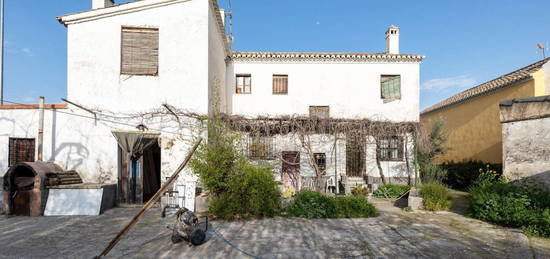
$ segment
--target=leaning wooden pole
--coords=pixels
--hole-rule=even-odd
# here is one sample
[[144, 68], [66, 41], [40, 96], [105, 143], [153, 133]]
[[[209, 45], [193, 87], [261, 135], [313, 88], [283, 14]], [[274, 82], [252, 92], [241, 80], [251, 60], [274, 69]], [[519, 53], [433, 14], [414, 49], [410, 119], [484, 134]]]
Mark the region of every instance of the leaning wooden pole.
[[182, 164], [178, 167], [174, 173], [168, 180], [155, 194], [143, 207], [133, 218], [113, 239], [109, 244], [96, 258], [100, 258], [107, 255], [116, 245], [129, 230], [135, 225], [148, 209], [150, 209], [155, 202], [159, 199], [162, 194], [166, 192], [169, 187], [174, 183], [177, 178], [179, 174], [186, 166], [202, 141], [204, 140], [200, 137], [199, 139], [190, 150]]

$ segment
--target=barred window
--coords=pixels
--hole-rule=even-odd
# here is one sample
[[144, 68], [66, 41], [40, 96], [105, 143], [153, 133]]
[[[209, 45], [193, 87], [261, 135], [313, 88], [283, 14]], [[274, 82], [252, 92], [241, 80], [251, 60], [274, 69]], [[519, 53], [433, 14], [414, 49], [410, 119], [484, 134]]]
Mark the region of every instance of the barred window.
[[269, 136], [249, 135], [247, 143], [248, 157], [252, 159], [261, 160], [274, 160], [274, 151], [275, 147], [274, 138]]
[[126, 75], [149, 75], [154, 76], [158, 75], [159, 65], [159, 30], [155, 28], [144, 28], [122, 27], [121, 60], [121, 74]]
[[390, 137], [380, 137], [378, 140], [379, 149], [378, 147], [379, 159], [382, 161], [402, 161], [404, 157], [403, 154], [403, 149], [404, 145], [402, 137], [394, 136]]
[[273, 94], [288, 94], [288, 75], [273, 75]]
[[325, 118], [329, 118], [330, 116], [330, 107], [328, 106], [310, 106], [309, 109], [309, 115], [310, 117]]
[[324, 153], [314, 153], [315, 160], [316, 164], [321, 172], [325, 172], [326, 170], [326, 154]]
[[9, 138], [9, 146], [8, 163], [10, 167], [20, 162], [35, 162], [35, 138]]
[[241, 74], [236, 76], [236, 94], [250, 94], [251, 92], [251, 75], [247, 74]]
[[381, 78], [381, 97], [385, 103], [401, 99], [401, 76], [399, 75], [382, 75]]

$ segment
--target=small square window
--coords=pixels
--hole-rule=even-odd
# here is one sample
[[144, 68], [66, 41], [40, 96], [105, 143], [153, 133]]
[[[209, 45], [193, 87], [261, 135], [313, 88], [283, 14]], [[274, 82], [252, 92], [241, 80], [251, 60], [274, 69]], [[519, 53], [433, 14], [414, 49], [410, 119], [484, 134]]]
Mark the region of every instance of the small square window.
[[329, 106], [310, 106], [309, 109], [309, 116], [312, 118], [321, 118], [325, 119], [330, 117], [330, 110]]
[[241, 75], [237, 75], [236, 78], [236, 94], [251, 94], [251, 75], [247, 74], [243, 74]]
[[378, 156], [381, 161], [402, 161], [404, 157], [403, 151], [404, 145], [402, 137], [394, 136], [390, 137], [380, 137], [378, 140], [378, 152], [379, 152]]
[[288, 75], [273, 75], [273, 94], [288, 94]]

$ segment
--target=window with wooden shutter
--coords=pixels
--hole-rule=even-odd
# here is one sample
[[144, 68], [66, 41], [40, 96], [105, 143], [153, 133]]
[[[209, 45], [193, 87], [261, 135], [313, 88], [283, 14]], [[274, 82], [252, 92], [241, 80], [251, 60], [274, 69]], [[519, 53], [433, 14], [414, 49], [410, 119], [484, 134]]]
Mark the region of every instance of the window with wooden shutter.
[[35, 139], [31, 138], [9, 138], [9, 150], [8, 161], [10, 167], [20, 162], [35, 162]]
[[402, 161], [404, 157], [403, 151], [404, 147], [403, 137], [393, 136], [391, 137], [382, 137], [378, 138], [378, 152], [379, 152], [378, 156], [381, 161]]
[[310, 106], [309, 109], [309, 116], [313, 118], [320, 118], [325, 119], [330, 117], [330, 110], [329, 106]]
[[400, 75], [382, 75], [381, 78], [381, 99], [382, 97], [384, 103], [402, 99], [401, 98], [401, 79]]
[[251, 75], [247, 74], [238, 74], [240, 75], [236, 75], [236, 94], [251, 94]]
[[248, 157], [255, 160], [271, 160], [275, 159], [274, 151], [275, 149], [275, 145], [274, 138], [269, 136], [249, 135], [248, 138]]
[[121, 60], [121, 74], [126, 75], [144, 75], [154, 76], [158, 75], [159, 65], [159, 30], [155, 28], [144, 28], [122, 27]]
[[273, 75], [273, 94], [288, 94], [288, 75]]

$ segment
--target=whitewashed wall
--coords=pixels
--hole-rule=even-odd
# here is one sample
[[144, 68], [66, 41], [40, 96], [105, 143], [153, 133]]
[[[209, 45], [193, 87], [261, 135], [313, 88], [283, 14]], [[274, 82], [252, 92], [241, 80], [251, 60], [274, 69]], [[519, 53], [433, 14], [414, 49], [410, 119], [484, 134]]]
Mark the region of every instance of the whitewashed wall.
[[[419, 63], [366, 63], [354, 62], [342, 63], [316, 62], [234, 61], [234, 72], [228, 82], [227, 87], [232, 94], [232, 112], [235, 114], [252, 116], [263, 115], [291, 115], [296, 114], [305, 115], [309, 114], [309, 106], [330, 106], [331, 117], [346, 118], [367, 118], [379, 120], [402, 121], [419, 121]], [[384, 104], [381, 98], [380, 83], [380, 75], [401, 75], [401, 100], [399, 100]], [[235, 74], [252, 74], [252, 94], [235, 94]], [[288, 74], [288, 95], [272, 95], [272, 74]]]
[[210, 109], [217, 107], [219, 111], [227, 113], [227, 90], [225, 86], [226, 84], [226, 64], [225, 60], [228, 55], [226, 52], [224, 43], [225, 39], [221, 35], [222, 32], [225, 36], [225, 31], [220, 31], [219, 25], [216, 19], [219, 13], [209, 8], [208, 17], [209, 26], [208, 27], [208, 53], [209, 97]]
[[[346, 166], [346, 139], [344, 135], [339, 135], [335, 143], [335, 137], [332, 135], [326, 135], [319, 134], [311, 136], [311, 146], [314, 153], [326, 153], [326, 168], [327, 176], [336, 176], [347, 175]], [[282, 164], [281, 155], [283, 151], [296, 151], [300, 152], [300, 176], [311, 177], [315, 175], [315, 171], [310, 161], [307, 151], [303, 148], [297, 135], [290, 134], [288, 135], [278, 135], [274, 136], [274, 141], [275, 145], [274, 150], [275, 160], [258, 161], [256, 162], [269, 164], [273, 169], [277, 181], [282, 181]], [[409, 133], [406, 144], [409, 165], [408, 169], [405, 157], [402, 161], [381, 161], [381, 166], [385, 176], [389, 182], [394, 182], [403, 183], [410, 176], [414, 180], [414, 155], [413, 153], [414, 145], [412, 137]], [[379, 170], [376, 163], [376, 143], [373, 137], [369, 137], [366, 142], [365, 157], [366, 175], [371, 182], [367, 182], [361, 177], [353, 177], [349, 179], [351, 184], [356, 183], [360, 184], [371, 183], [380, 183], [380, 177]]]
[[[137, 111], [158, 107], [163, 103], [186, 108], [194, 112], [207, 113], [208, 109], [209, 32], [209, 0], [193, 0], [141, 10], [137, 12], [127, 12], [68, 25], [68, 99], [87, 106], [109, 111]], [[120, 74], [121, 26], [148, 27], [159, 28], [159, 76], [129, 76]]]

